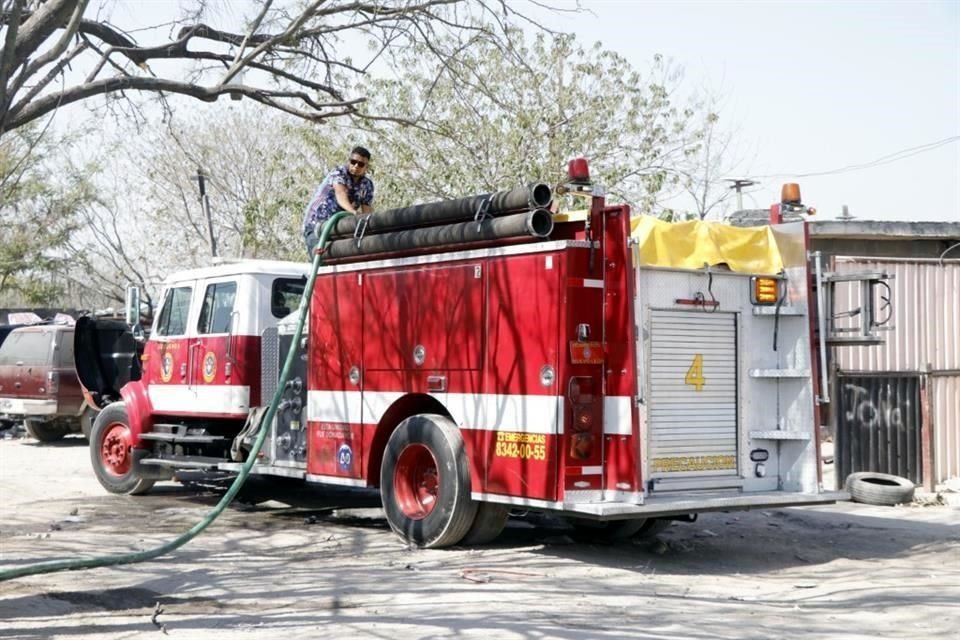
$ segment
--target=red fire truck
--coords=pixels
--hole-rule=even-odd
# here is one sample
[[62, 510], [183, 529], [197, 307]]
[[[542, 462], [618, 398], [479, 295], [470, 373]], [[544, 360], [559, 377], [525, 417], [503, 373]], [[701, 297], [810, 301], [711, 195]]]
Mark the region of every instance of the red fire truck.
[[[376, 228], [382, 214], [348, 224], [354, 230], [333, 241], [316, 278], [303, 340], [294, 345], [298, 302], [312, 267], [305, 263], [244, 261], [185, 271], [169, 277], [142, 357], [122, 324], [78, 322], [78, 363], [89, 400], [102, 408], [92, 431], [90, 451], [96, 477], [110, 493], [139, 494], [184, 468], [238, 472], [259, 429], [270, 429], [252, 472], [321, 485], [379, 488], [387, 521], [400, 536], [424, 548], [489, 542], [502, 531], [511, 509], [549, 512], [611, 536], [627, 535], [700, 512], [833, 502], [845, 494], [823, 492], [819, 480], [817, 370], [806, 222], [742, 230], [704, 223], [664, 226], [632, 216], [628, 206], [607, 204], [598, 187], [571, 186], [587, 205], [582, 214], [552, 215], [541, 207], [553, 198], [543, 185], [529, 188], [528, 211], [495, 211], [493, 195], [468, 201], [440, 225], [421, 218], [419, 228]], [[277, 386], [281, 364], [289, 348], [298, 353], [273, 421], [258, 423]], [[522, 234], [502, 238], [484, 230], [510, 227], [509, 217]], [[775, 207], [800, 208], [798, 195]], [[372, 255], [361, 249], [375, 238]]]

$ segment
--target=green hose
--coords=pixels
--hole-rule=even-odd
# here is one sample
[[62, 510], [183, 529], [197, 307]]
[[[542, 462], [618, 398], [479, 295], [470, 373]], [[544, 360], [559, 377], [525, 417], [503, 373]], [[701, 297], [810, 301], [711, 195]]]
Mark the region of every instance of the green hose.
[[[239, 474], [221, 500], [203, 519], [182, 535], [167, 543], [155, 548], [137, 552], [81, 559], [47, 561], [0, 571], [0, 582], [25, 576], [45, 574], [68, 570], [76, 570], [136, 563], [146, 561], [166, 554], [184, 545], [205, 530], [225, 509], [233, 500], [246, 480], [269, 431], [265, 426], [273, 420], [294, 360], [296, 350], [301, 340], [303, 328], [318, 269], [322, 262], [322, 252], [316, 252], [312, 269], [300, 302], [298, 321], [291, 346], [288, 351], [275, 393], [261, 424], [260, 432]], [[351, 214], [341, 211], [330, 217], [323, 226], [318, 246], [325, 247], [329, 236], [339, 219]]]

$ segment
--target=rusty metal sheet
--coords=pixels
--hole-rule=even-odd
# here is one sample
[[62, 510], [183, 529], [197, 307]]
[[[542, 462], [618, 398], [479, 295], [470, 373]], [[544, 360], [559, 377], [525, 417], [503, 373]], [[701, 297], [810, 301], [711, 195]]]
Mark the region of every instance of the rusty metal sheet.
[[843, 375], [838, 378], [839, 399], [835, 452], [838, 480], [841, 484], [850, 473], [864, 471], [887, 473], [907, 478], [919, 485], [921, 481], [922, 465], [921, 431], [922, 421], [919, 375], [879, 375], [863, 376]]

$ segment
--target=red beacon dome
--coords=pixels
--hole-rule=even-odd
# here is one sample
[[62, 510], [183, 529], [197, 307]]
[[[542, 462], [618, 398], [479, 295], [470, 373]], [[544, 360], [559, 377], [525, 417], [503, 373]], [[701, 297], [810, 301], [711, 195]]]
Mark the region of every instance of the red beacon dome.
[[578, 184], [590, 184], [589, 168], [587, 160], [582, 157], [569, 160], [567, 171], [569, 183]]

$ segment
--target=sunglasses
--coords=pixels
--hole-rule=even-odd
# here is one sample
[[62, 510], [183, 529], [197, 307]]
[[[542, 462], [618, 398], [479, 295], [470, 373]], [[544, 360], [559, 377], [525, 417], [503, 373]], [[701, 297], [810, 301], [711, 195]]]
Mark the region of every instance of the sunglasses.
[[354, 165], [360, 168], [367, 166], [367, 162], [362, 160], [350, 159], [349, 164], [353, 166]]

